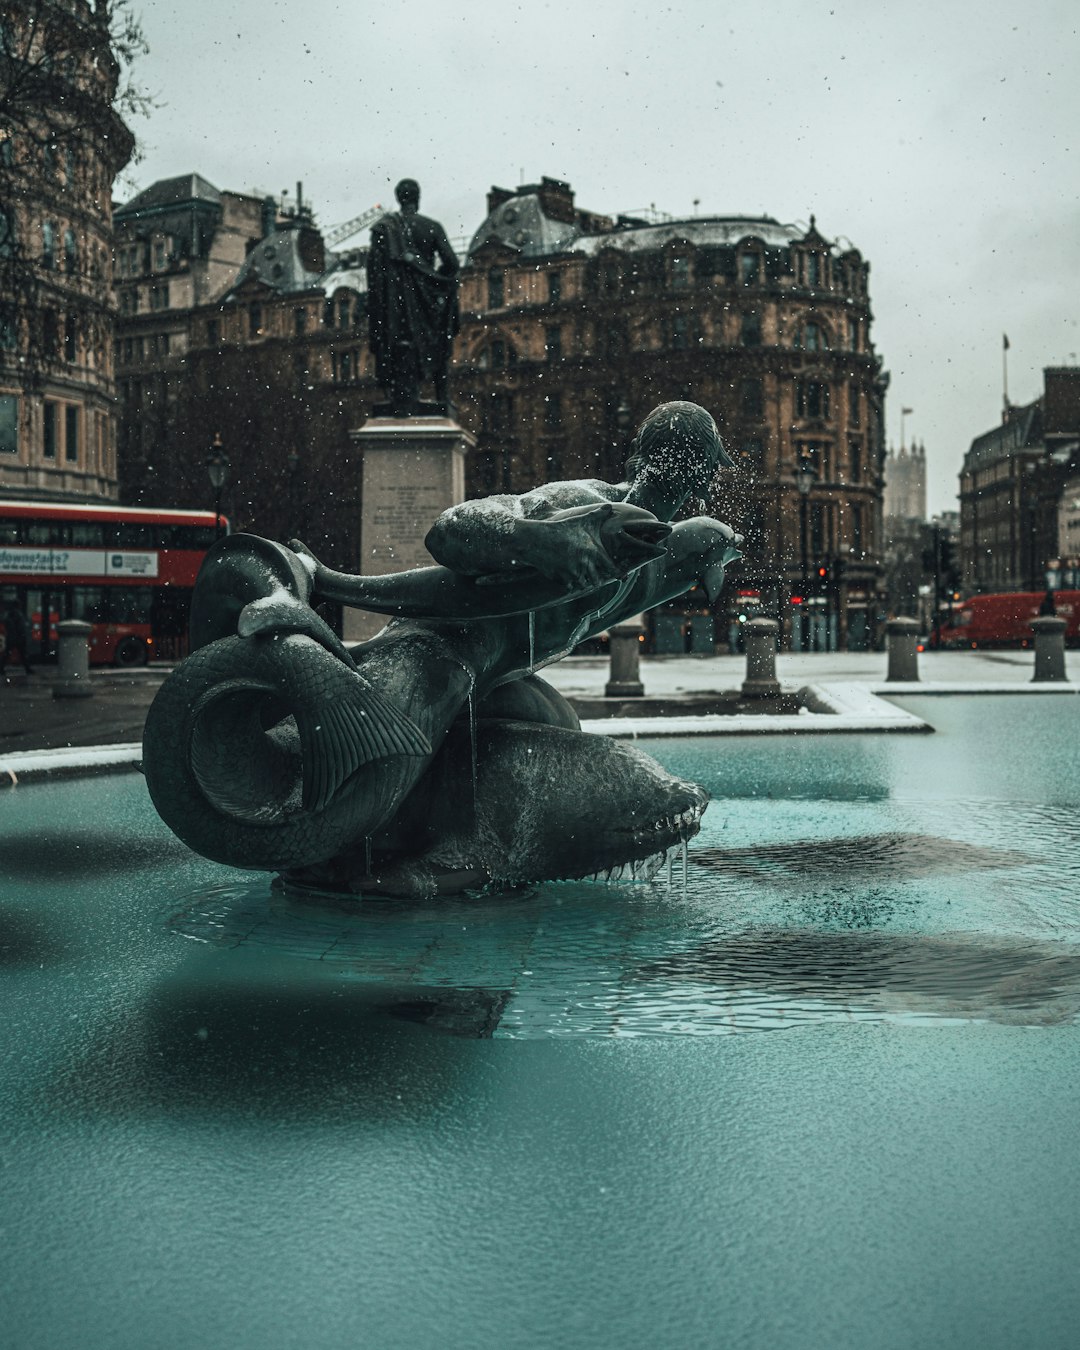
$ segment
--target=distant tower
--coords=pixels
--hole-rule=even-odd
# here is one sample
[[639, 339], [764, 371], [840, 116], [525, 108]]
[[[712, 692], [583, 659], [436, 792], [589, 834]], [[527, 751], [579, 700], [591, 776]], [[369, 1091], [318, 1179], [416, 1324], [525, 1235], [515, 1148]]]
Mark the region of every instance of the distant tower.
[[925, 446], [914, 442], [909, 451], [902, 446], [898, 453], [890, 447], [885, 463], [884, 514], [886, 518], [920, 520], [926, 520], [926, 471]]

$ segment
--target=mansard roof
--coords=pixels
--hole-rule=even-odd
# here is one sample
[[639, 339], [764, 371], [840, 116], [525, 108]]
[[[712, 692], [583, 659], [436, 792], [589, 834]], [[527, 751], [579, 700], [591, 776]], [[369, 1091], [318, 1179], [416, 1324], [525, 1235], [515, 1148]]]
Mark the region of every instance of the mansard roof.
[[1027, 405], [1010, 408], [1009, 420], [975, 438], [965, 458], [963, 468], [967, 471], [984, 468], [1013, 456], [1026, 449], [1041, 449], [1043, 442], [1042, 415], [1042, 401], [1040, 397]]
[[214, 185], [197, 173], [157, 181], [114, 211], [114, 220], [118, 221], [154, 212], [171, 210], [179, 206], [200, 203], [219, 206], [221, 202], [221, 193]]

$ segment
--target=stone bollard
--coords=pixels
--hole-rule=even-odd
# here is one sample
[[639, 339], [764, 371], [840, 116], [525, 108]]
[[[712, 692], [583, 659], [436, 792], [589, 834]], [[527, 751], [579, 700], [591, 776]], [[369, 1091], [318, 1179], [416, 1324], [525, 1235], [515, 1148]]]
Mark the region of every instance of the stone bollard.
[[888, 620], [886, 626], [888, 661], [886, 681], [909, 682], [919, 682], [919, 673], [917, 651], [918, 621], [904, 616]]
[[93, 694], [89, 674], [89, 658], [88, 641], [91, 631], [91, 624], [79, 620], [64, 620], [58, 624], [58, 678], [54, 681], [52, 692], [54, 698], [77, 697], [87, 697]]
[[1033, 620], [1031, 625], [1035, 635], [1033, 682], [1054, 681], [1067, 681], [1064, 638], [1067, 623], [1065, 619], [1055, 616], [1043, 616]]
[[605, 697], [641, 697], [645, 693], [640, 677], [640, 640], [643, 633], [643, 626], [639, 617], [632, 621], [609, 628], [609, 650], [610, 660], [609, 679], [605, 687]]
[[758, 617], [747, 622], [744, 629], [744, 638], [747, 662], [745, 679], [740, 690], [744, 698], [777, 697], [781, 691], [776, 675], [776, 655], [779, 624], [773, 619]]

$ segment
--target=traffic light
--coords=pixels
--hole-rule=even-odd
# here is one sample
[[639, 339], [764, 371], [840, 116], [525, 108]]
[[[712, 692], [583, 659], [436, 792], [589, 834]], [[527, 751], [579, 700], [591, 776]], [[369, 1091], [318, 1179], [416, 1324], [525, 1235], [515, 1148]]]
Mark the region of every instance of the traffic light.
[[830, 585], [830, 569], [827, 562], [819, 562], [814, 571], [814, 579], [819, 590], [824, 590]]

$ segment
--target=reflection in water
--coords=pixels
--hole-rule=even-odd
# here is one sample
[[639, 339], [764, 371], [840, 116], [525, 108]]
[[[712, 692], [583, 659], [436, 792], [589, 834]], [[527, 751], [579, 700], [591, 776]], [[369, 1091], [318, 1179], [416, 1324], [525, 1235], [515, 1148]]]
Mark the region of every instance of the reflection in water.
[[694, 860], [698, 865], [722, 871], [732, 878], [757, 878], [761, 876], [803, 878], [823, 875], [836, 878], [872, 873], [877, 881], [926, 875], [968, 871], [978, 868], [1014, 867], [1030, 861], [1025, 854], [927, 835], [895, 832], [869, 836], [787, 841], [774, 844], [730, 849], [706, 848], [695, 851]]
[[270, 890], [266, 884], [217, 887], [195, 895], [167, 921], [173, 930], [197, 941], [236, 948], [260, 960], [272, 956], [317, 961], [332, 979], [362, 983], [392, 1015], [457, 1035], [509, 1037], [604, 1035], [708, 1035], [840, 1020], [985, 1020], [1045, 1024], [1074, 1020], [1080, 1007], [1080, 930], [1058, 900], [1050, 919], [1029, 902], [1039, 894], [1039, 866], [1027, 853], [898, 831], [825, 840], [691, 851], [690, 885], [548, 886], [526, 892], [478, 895], [426, 904], [384, 900], [300, 899]]

